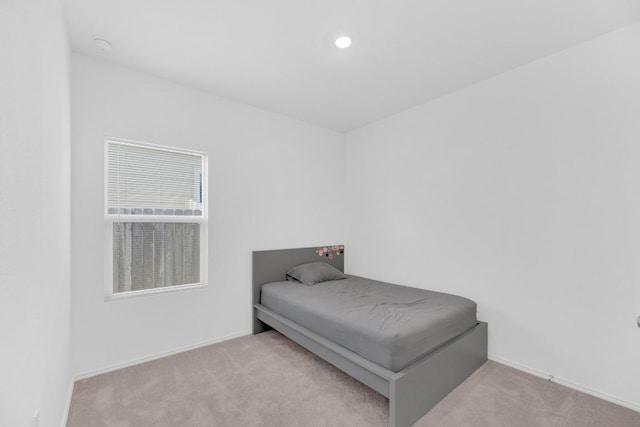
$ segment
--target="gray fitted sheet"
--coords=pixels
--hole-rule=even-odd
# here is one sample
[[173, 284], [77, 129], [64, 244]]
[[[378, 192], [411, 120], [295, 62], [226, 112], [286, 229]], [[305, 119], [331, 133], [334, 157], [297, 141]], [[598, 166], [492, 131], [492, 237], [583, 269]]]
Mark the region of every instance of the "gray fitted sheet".
[[391, 284], [355, 276], [350, 276], [346, 279], [325, 282], [310, 286], [288, 281], [268, 283], [261, 287], [261, 304], [273, 311], [391, 371], [398, 372], [431, 351], [473, 327], [477, 323], [475, 302], [459, 296]]

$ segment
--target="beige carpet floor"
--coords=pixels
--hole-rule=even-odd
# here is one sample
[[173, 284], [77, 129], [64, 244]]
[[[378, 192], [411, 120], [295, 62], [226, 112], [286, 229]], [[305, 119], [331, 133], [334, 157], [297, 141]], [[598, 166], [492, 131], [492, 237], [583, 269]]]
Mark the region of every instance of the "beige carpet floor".
[[[246, 336], [79, 381], [75, 384], [67, 427], [115, 426], [120, 427], [147, 427], [270, 426], [276, 427], [299, 426], [388, 426], [388, 400], [320, 359], [276, 332], [271, 331], [255, 336]], [[582, 427], [597, 426], [640, 427], [640, 413], [598, 399], [493, 362], [487, 362], [416, 423], [417, 427], [470, 426], [478, 427], [489, 426], [571, 426]]]

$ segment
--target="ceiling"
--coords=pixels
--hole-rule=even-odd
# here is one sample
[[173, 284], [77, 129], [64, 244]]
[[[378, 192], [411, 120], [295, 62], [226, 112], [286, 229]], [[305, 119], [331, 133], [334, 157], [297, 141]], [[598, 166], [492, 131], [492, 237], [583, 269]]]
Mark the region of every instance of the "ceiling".
[[[245, 103], [284, 114], [307, 122], [339, 131], [347, 131], [425, 102], [634, 22], [640, 20], [640, 0], [225, 0], [63, 0], [73, 50]], [[334, 39], [341, 34], [349, 34], [354, 41], [350, 48], [342, 50], [333, 46]], [[113, 43], [113, 50], [107, 53], [99, 51], [92, 41], [98, 35]]]

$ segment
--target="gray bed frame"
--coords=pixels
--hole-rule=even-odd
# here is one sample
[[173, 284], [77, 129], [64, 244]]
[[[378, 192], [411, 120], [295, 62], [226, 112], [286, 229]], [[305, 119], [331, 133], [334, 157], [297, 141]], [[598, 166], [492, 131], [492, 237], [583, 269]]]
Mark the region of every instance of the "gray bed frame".
[[271, 328], [276, 330], [320, 357], [389, 399], [389, 426], [394, 427], [410, 427], [487, 360], [487, 323], [480, 322], [470, 330], [429, 353], [419, 360], [399, 372], [390, 371], [268, 309], [260, 304], [260, 296], [261, 286], [266, 283], [284, 280], [286, 271], [299, 264], [318, 261], [325, 261], [344, 272], [344, 254], [335, 256], [331, 259], [319, 256], [315, 247], [307, 248], [261, 251], [253, 251], [253, 300], [254, 314], [253, 335]]

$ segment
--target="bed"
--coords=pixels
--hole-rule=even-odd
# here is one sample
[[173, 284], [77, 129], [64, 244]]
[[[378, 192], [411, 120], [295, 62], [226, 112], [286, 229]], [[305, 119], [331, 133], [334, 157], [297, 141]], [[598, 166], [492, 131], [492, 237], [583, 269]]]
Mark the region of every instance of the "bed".
[[[407, 287], [397, 286], [389, 294], [389, 284], [353, 276], [331, 282], [325, 282], [309, 287], [284, 280], [288, 270], [297, 265], [319, 261], [323, 261], [344, 272], [344, 246], [331, 246], [320, 248], [304, 248], [253, 252], [253, 276], [254, 334], [273, 328], [389, 399], [390, 427], [409, 427], [487, 360], [487, 324], [475, 319], [475, 303], [465, 298]], [[389, 304], [403, 307], [401, 314], [387, 309]], [[430, 311], [420, 311], [431, 306], [440, 308]], [[363, 289], [370, 301], [362, 301]], [[454, 314], [442, 315], [443, 310]]]

